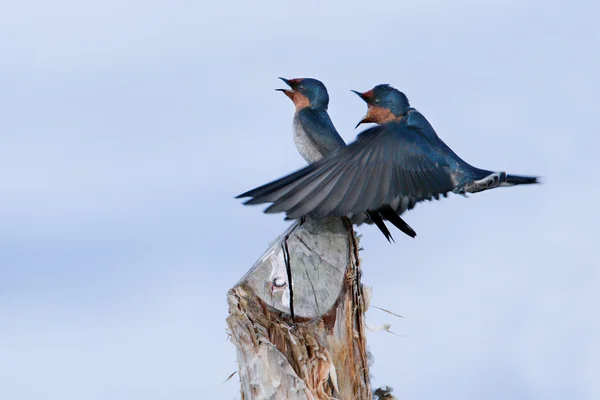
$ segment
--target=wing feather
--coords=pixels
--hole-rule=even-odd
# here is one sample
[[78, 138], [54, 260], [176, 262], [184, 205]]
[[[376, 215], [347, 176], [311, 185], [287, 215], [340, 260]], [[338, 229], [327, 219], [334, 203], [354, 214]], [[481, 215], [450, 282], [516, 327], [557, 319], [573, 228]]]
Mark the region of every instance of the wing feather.
[[[417, 202], [439, 197], [454, 189], [451, 167], [444, 149], [439, 146], [436, 141], [410, 127], [390, 123], [371, 128], [361, 133], [356, 141], [327, 155], [322, 159], [299, 171], [247, 192], [239, 197], [251, 197], [247, 204], [273, 203], [265, 212], [286, 212], [288, 218], [297, 218], [308, 215], [314, 217], [358, 215], [371, 211], [375, 211], [385, 205], [396, 202], [392, 208], [400, 214], [407, 209], [412, 209]], [[386, 209], [387, 216], [391, 210]]]

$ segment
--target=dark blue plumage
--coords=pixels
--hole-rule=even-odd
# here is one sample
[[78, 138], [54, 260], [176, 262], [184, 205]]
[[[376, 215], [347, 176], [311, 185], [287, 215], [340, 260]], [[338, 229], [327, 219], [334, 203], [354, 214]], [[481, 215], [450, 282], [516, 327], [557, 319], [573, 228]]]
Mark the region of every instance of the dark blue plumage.
[[[409, 100], [404, 93], [397, 90], [388, 84], [381, 84], [368, 91], [363, 93], [353, 90], [351, 90], [366, 101], [370, 98], [370, 105], [378, 107], [382, 107], [388, 110], [396, 116], [404, 115], [410, 108]], [[374, 121], [369, 121], [361, 120], [357, 126], [364, 122], [376, 122]]]
[[[431, 125], [419, 111], [411, 107], [405, 94], [388, 85], [379, 85], [364, 93], [355, 92], [368, 103], [368, 114], [358, 123], [371, 122], [379, 124], [360, 133], [355, 142], [329, 152], [301, 170], [238, 196], [252, 198], [244, 204], [273, 203], [264, 211], [270, 213], [285, 211], [287, 218], [346, 216], [359, 225], [368, 217], [375, 223], [389, 240], [391, 236], [382, 220], [387, 219], [408, 235], [414, 237], [415, 232], [398, 216], [421, 201], [435, 199], [450, 192], [461, 194], [473, 193], [501, 186], [537, 183], [537, 177], [509, 175], [504, 172], [494, 172], [473, 167], [458, 156], [441, 140]], [[311, 137], [317, 138], [328, 133], [321, 132]], [[323, 148], [323, 141], [318, 147]]]
[[[309, 78], [301, 78], [289, 79], [281, 78], [292, 90], [278, 89], [291, 99], [296, 107], [296, 111], [293, 120], [293, 138], [299, 152], [309, 164], [316, 162], [326, 155], [346, 146], [346, 145], [334, 126], [328, 114], [329, 95], [323, 83], [315, 79]], [[382, 220], [388, 219], [399, 229], [411, 237], [416, 235], [413, 229], [405, 222], [390, 208], [381, 212], [368, 210], [352, 217], [353, 223], [358, 224], [365, 222], [370, 224], [374, 222], [388, 240], [394, 239]]]
[[314, 109], [327, 110], [329, 102], [329, 97], [327, 89], [321, 81], [311, 78], [297, 78], [289, 80], [283, 78], [279, 78], [287, 84], [294, 90], [302, 94], [307, 97], [310, 103], [310, 107]]
[[327, 112], [329, 97], [326, 87], [318, 80], [310, 78], [301, 78], [289, 79], [281, 78], [292, 90], [282, 89], [276, 89], [287, 95], [293, 102], [296, 108], [293, 120], [293, 138], [299, 152], [308, 163], [315, 162], [323, 156], [346, 145], [334, 126]]
[[[322, 156], [328, 154], [333, 151], [346, 145], [334, 126], [329, 116], [328, 112], [324, 109], [316, 109], [307, 107], [298, 111], [294, 118], [294, 130], [297, 137], [304, 133], [310, 142], [318, 151]], [[308, 162], [313, 162], [308, 160]]]
[[[357, 125], [367, 122], [383, 123], [394, 121], [410, 129], [414, 129], [433, 143], [446, 155], [447, 160], [454, 164], [454, 172], [458, 187], [463, 189], [455, 188], [455, 192], [463, 194], [467, 192], [472, 193], [493, 188], [499, 186], [509, 186], [538, 183], [537, 177], [529, 176], [509, 175], [503, 172], [494, 172], [474, 167], [463, 160], [441, 140], [427, 119], [417, 110], [411, 107], [405, 94], [388, 84], [381, 84], [364, 93], [352, 90], [368, 104], [368, 113]], [[382, 113], [381, 109], [388, 109], [392, 114]], [[478, 182], [482, 179], [486, 182]]]

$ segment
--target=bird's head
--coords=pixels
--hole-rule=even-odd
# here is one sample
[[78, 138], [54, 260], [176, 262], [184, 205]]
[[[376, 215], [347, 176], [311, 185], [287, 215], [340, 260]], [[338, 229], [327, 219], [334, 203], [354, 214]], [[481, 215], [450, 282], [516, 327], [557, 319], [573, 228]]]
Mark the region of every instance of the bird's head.
[[308, 107], [315, 109], [321, 109], [326, 110], [329, 102], [329, 98], [327, 90], [323, 83], [318, 80], [310, 78], [297, 78], [291, 79], [279, 78], [290, 87], [291, 90], [287, 89], [275, 89], [282, 92], [294, 102], [296, 109], [300, 109]]
[[361, 124], [371, 122], [381, 124], [388, 122], [401, 120], [408, 110], [410, 106], [408, 99], [404, 93], [387, 84], [381, 84], [365, 92], [360, 92], [351, 90], [367, 103], [368, 107], [367, 114], [356, 126], [357, 127]]

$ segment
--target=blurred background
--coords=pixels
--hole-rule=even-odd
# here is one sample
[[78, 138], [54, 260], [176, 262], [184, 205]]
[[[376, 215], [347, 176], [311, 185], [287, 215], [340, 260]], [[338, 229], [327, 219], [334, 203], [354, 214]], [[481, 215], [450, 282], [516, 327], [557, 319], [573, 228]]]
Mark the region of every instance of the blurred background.
[[591, 1], [473, 1], [285, 2], [99, 1], [18, 1], [3, 5], [0, 14], [0, 396], [2, 400], [239, 399], [239, 377], [223, 382], [236, 368], [236, 355], [226, 333], [226, 293], [288, 224], [281, 215], [263, 215], [261, 207], [243, 207], [233, 196], [304, 166], [290, 136], [293, 107], [289, 99], [272, 89], [283, 87], [277, 77], [314, 77], [326, 83], [331, 98], [330, 115], [344, 139], [351, 142], [359, 131], [352, 129], [367, 108], [349, 89], [364, 91], [379, 83], [389, 83], [406, 92], [413, 106], [423, 112], [446, 143], [468, 162], [483, 168], [543, 176], [544, 185], [504, 189], [419, 205], [404, 218], [420, 235], [414, 240], [396, 232], [396, 244], [389, 244], [374, 227], [361, 226], [364, 284], [374, 287], [372, 304], [403, 315], [401, 320], [373, 308], [366, 314], [369, 325], [390, 323], [399, 337], [383, 332], [369, 334], [368, 343], [374, 358], [372, 385], [391, 385], [400, 399], [600, 399], [600, 324], [595, 316], [600, 299], [600, 263], [594, 251], [598, 237], [598, 129], [600, 49], [599, 5]]

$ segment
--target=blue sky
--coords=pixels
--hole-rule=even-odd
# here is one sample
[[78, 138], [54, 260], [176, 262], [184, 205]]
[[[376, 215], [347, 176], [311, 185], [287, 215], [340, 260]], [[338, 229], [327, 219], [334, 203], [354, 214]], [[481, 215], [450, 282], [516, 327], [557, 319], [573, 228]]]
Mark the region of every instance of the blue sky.
[[226, 293], [287, 225], [280, 215], [263, 215], [260, 207], [243, 207], [232, 196], [303, 166], [291, 139], [292, 104], [274, 89], [282, 86], [276, 77], [315, 77], [326, 83], [331, 98], [330, 115], [346, 142], [355, 138], [354, 124], [365, 114], [365, 104], [352, 93], [387, 81], [402, 90], [460, 156], [478, 167], [543, 176], [543, 186], [503, 189], [419, 205], [404, 218], [420, 234], [415, 240], [399, 236], [391, 246], [374, 227], [362, 227], [364, 283], [373, 287], [373, 304], [406, 316], [400, 320], [372, 308], [366, 317], [371, 325], [390, 323], [401, 338], [384, 332], [369, 334], [369, 347], [374, 356], [373, 385], [391, 385], [400, 398], [421, 399], [591, 399], [600, 398], [600, 325], [594, 317], [600, 298], [600, 264], [593, 252], [598, 236], [598, 133], [600, 37], [594, 2], [516, 1], [327, 2], [286, 3], [118, 1], [11, 2], [0, 15], [0, 291], [0, 398], [9, 400], [156, 399], [239, 398], [237, 378], [222, 383], [236, 368], [235, 351], [226, 335]]

